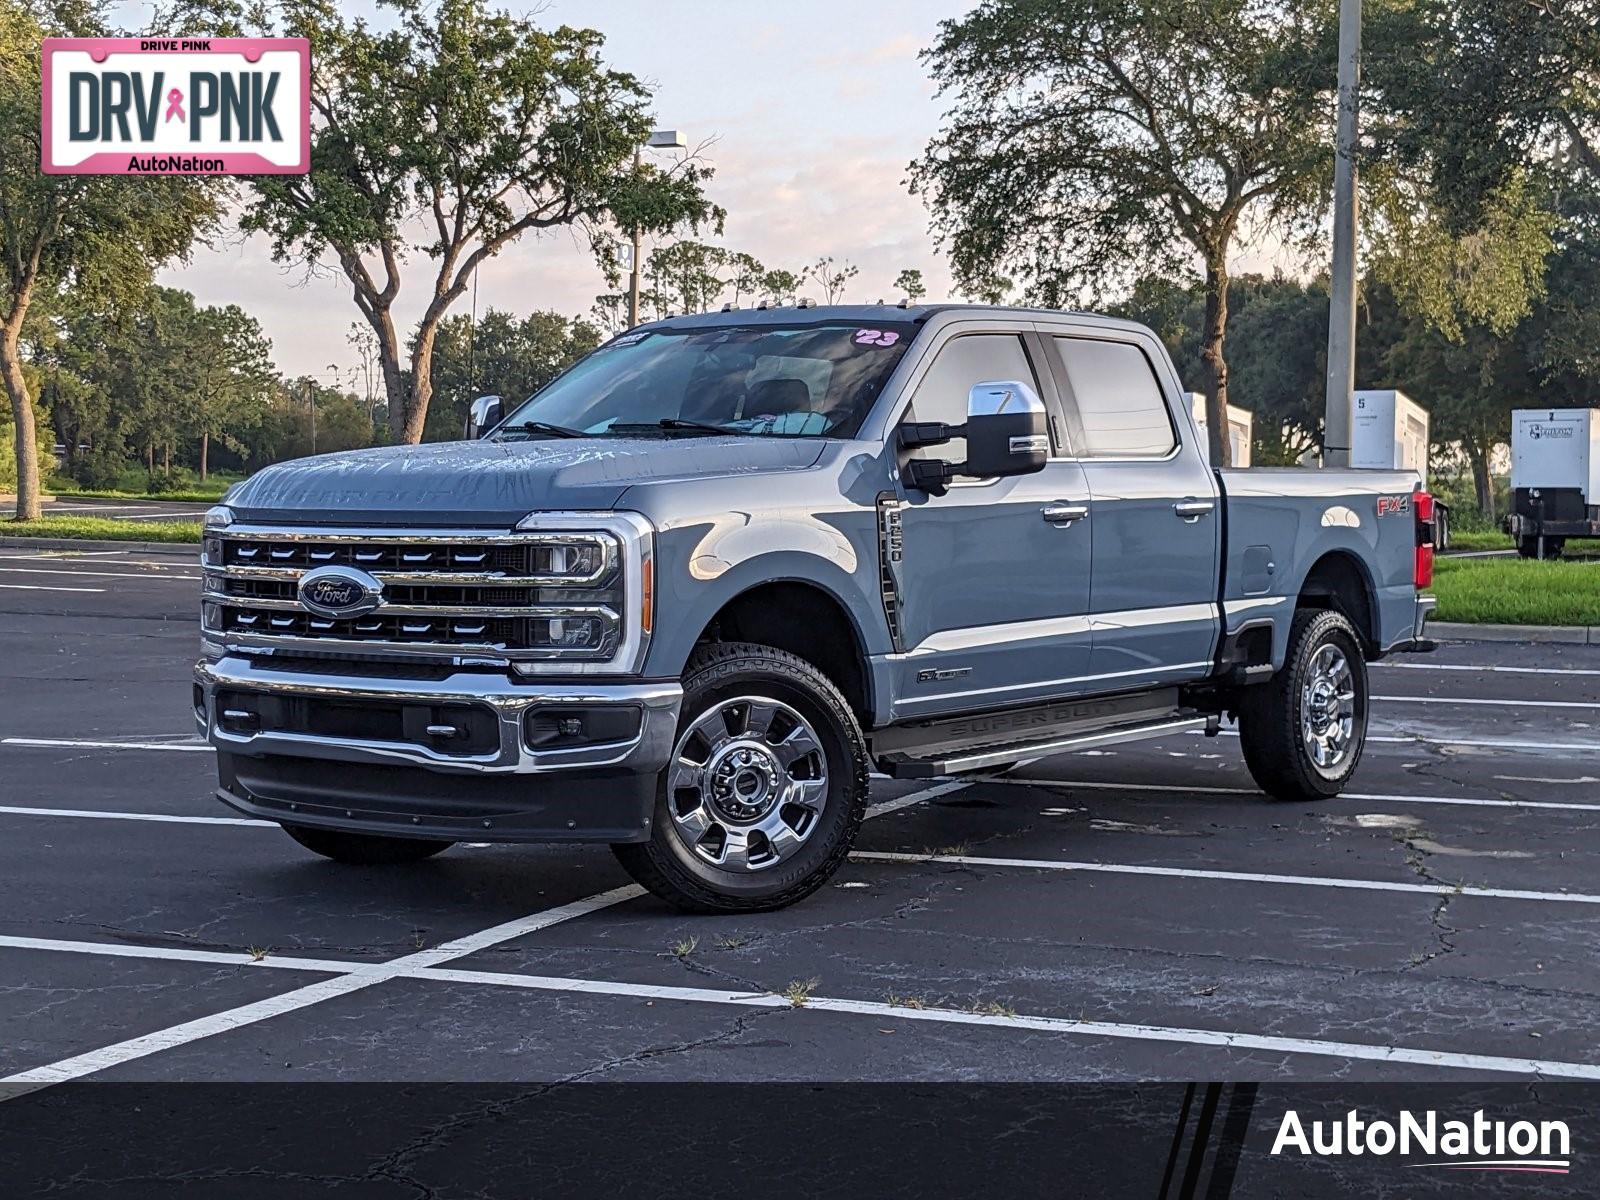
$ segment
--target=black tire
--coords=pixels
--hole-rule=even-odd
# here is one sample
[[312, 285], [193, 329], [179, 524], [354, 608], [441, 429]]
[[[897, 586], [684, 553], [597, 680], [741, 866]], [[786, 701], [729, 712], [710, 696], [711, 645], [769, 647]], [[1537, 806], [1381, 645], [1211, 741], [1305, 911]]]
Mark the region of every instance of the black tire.
[[361, 834], [297, 825], [283, 825], [285, 832], [299, 844], [317, 854], [342, 864], [367, 866], [407, 864], [425, 860], [453, 846], [455, 842]]
[[[1287, 801], [1319, 800], [1339, 794], [1358, 765], [1364, 745], [1368, 710], [1368, 680], [1359, 635], [1344, 614], [1329, 610], [1302, 609], [1297, 611], [1291, 630], [1285, 665], [1270, 681], [1243, 689], [1238, 707], [1239, 729], [1243, 753], [1252, 778], [1271, 798]], [[1314, 759], [1304, 724], [1308, 701], [1306, 689], [1320, 655], [1330, 647], [1348, 663], [1352, 696], [1351, 728], [1340, 757], [1323, 766]], [[1313, 727], [1319, 714], [1312, 711]]]
[[[1517, 548], [1519, 556], [1525, 559], [1535, 559], [1539, 557], [1539, 538], [1535, 536], [1522, 536], [1518, 542]], [[1544, 556], [1546, 560], [1559, 558], [1564, 548], [1564, 538], [1546, 536], [1544, 540]]]
[[[778, 909], [798, 901], [822, 886], [848, 857], [866, 809], [869, 763], [865, 738], [844, 696], [818, 669], [791, 653], [759, 644], [719, 643], [698, 647], [685, 668], [683, 706], [674, 752], [674, 763], [691, 744], [693, 726], [717, 709], [737, 713], [739, 697], [766, 697], [805, 720], [819, 748], [807, 757], [814, 771], [821, 807], [802, 815], [808, 832], [789, 858], [781, 857], [774, 844], [768, 847], [774, 861], [758, 869], [718, 866], [706, 856], [715, 848], [716, 829], [739, 829], [737, 821], [714, 825], [704, 841], [691, 843], [679, 823], [683, 805], [714, 814], [709, 798], [692, 790], [669, 795], [670, 768], [661, 775], [650, 841], [613, 846], [617, 858], [636, 882], [679, 910], [704, 913], [755, 912]], [[752, 735], [745, 731], [733, 736], [748, 743]]]

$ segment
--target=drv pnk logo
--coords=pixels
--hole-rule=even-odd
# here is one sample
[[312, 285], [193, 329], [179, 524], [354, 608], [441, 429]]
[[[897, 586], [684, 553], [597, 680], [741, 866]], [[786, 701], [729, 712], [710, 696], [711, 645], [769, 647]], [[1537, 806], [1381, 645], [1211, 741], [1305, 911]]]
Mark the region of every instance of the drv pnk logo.
[[170, 39], [98, 38], [44, 40], [42, 72], [42, 169], [47, 173], [130, 174], [304, 174], [309, 168], [309, 43], [304, 39]]

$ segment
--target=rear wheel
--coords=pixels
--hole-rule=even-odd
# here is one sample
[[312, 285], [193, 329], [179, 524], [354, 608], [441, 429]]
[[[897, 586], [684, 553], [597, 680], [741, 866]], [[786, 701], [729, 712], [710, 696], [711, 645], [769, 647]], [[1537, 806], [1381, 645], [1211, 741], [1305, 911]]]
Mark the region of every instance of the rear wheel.
[[1368, 690], [1365, 662], [1356, 630], [1341, 612], [1303, 609], [1294, 618], [1285, 665], [1269, 682], [1244, 689], [1239, 706], [1239, 731], [1245, 760], [1253, 778], [1266, 793], [1280, 800], [1315, 800], [1338, 794], [1356, 768], [1364, 746], [1367, 724]]
[[[1535, 536], [1522, 536], [1518, 542], [1517, 548], [1519, 556], [1526, 559], [1540, 558], [1539, 538]], [[1547, 536], [1543, 540], [1543, 558], [1554, 559], [1560, 557], [1564, 548], [1565, 538]]]
[[322, 856], [347, 865], [395, 865], [417, 862], [433, 856], [451, 847], [454, 842], [367, 835], [305, 826], [283, 825], [285, 832], [300, 845]]
[[838, 688], [810, 664], [787, 652], [760, 645], [727, 642], [697, 649], [684, 674], [684, 704], [673, 756], [662, 778], [649, 842], [614, 846], [619, 861], [639, 883], [678, 909], [702, 912], [760, 911], [781, 908], [813, 892], [833, 874], [848, 854], [865, 811], [868, 769], [865, 738]]

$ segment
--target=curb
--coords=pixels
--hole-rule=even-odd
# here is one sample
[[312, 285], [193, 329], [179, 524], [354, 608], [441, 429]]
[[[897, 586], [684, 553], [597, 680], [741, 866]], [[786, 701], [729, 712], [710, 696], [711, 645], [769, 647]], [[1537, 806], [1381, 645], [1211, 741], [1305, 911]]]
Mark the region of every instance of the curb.
[[0, 549], [73, 550], [93, 552], [128, 551], [149, 554], [167, 554], [175, 557], [198, 558], [200, 547], [199, 543], [182, 543], [78, 539], [6, 536], [0, 536]]
[[1427, 633], [1441, 640], [1460, 641], [1517, 642], [1600, 645], [1600, 626], [1553, 626], [1480, 624], [1430, 621], [1427, 626]]

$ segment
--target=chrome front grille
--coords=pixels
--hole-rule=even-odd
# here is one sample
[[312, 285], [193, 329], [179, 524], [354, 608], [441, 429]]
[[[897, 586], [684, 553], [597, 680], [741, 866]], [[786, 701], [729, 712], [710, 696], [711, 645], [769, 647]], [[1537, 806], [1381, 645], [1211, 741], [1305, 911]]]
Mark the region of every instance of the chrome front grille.
[[[623, 567], [619, 538], [604, 532], [460, 532], [419, 534], [384, 531], [274, 530], [234, 526], [207, 530], [203, 552], [204, 590], [201, 621], [207, 637], [244, 652], [275, 651], [352, 658], [398, 655], [507, 662], [557, 659], [597, 663], [613, 657], [624, 634], [620, 613]], [[382, 585], [377, 608], [344, 618], [312, 611], [299, 597], [300, 577], [317, 568], [342, 568], [365, 574]]]

